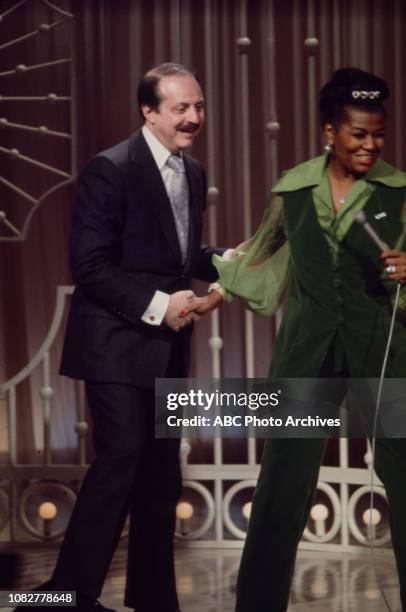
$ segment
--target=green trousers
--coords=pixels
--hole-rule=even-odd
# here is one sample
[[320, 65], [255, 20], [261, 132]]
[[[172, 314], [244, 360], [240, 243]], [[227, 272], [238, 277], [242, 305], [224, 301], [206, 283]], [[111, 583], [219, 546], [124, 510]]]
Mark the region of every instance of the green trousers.
[[[280, 438], [269, 439], [265, 445], [261, 469], [253, 501], [247, 536], [242, 556], [237, 584], [237, 597], [236, 612], [285, 612], [287, 608], [297, 549], [308, 519], [313, 502], [320, 468], [325, 452], [326, 438]], [[376, 438], [375, 470], [385, 487], [390, 509], [390, 523], [393, 547], [398, 569], [403, 612], [406, 612], [406, 438]], [[319, 374], [320, 378], [346, 379], [348, 374], [341, 342], [336, 337]], [[340, 384], [334, 401], [340, 401]], [[321, 391], [324, 384], [320, 381]]]
[[[319, 468], [323, 458], [326, 439], [269, 439], [265, 447], [260, 475], [254, 497], [248, 532], [238, 576], [236, 612], [285, 612], [287, 608], [297, 548], [308, 519], [318, 478]], [[406, 438], [391, 439], [377, 439], [375, 463], [376, 472], [384, 484], [390, 507], [390, 521], [393, 545], [400, 579], [402, 610], [406, 611]]]

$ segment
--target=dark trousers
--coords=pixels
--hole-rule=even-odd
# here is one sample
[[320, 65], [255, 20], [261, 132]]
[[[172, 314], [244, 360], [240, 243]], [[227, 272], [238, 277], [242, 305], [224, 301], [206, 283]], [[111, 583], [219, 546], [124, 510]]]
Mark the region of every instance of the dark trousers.
[[[303, 532], [306, 526], [316, 490], [320, 466], [323, 460], [326, 443], [325, 439], [280, 438], [268, 440], [265, 446], [260, 473], [254, 497], [247, 536], [242, 556], [237, 583], [237, 597], [236, 612], [283, 612], [287, 609], [297, 550]], [[392, 540], [399, 576], [403, 612], [406, 610], [406, 438], [377, 438], [376, 443], [375, 470], [385, 486], [390, 508], [390, 521]], [[332, 346], [320, 373], [321, 377], [345, 377], [347, 373], [339, 343]]]
[[125, 605], [134, 608], [139, 612], [172, 612], [178, 608], [175, 581], [173, 550], [176, 505], [181, 495], [181, 476], [179, 462], [179, 440], [154, 439], [154, 392], [124, 385], [103, 383], [86, 383], [86, 390], [93, 423], [94, 442], [96, 457], [83, 482], [65, 536], [52, 580], [57, 584], [75, 589], [95, 599], [100, 595], [107, 571], [128, 513], [130, 517]]

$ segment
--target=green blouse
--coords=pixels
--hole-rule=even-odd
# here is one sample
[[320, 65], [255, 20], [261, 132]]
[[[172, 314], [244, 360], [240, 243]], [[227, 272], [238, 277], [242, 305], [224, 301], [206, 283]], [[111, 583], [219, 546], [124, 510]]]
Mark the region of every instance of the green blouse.
[[[336, 256], [339, 245], [354, 221], [355, 214], [362, 210], [373, 192], [377, 183], [394, 188], [406, 187], [406, 174], [381, 160], [377, 161], [364, 178], [357, 180], [347, 195], [337, 215], [334, 211], [327, 171], [327, 156], [323, 155], [303, 163], [284, 173], [271, 191], [269, 202], [261, 223], [254, 236], [237, 248], [238, 255], [235, 259], [228, 261], [214, 254], [213, 262], [219, 273], [219, 283], [224, 291], [226, 302], [238, 297], [244, 300], [248, 308], [260, 316], [271, 316], [278, 308], [289, 283], [290, 273], [290, 258], [289, 245], [283, 228], [283, 194], [305, 188], [311, 188], [317, 217], [329, 246], [333, 261]], [[393, 247], [398, 250], [406, 250], [406, 201], [402, 215], [403, 232]], [[406, 285], [401, 288], [400, 308], [406, 311]], [[388, 290], [392, 291], [395, 283], [386, 280]]]

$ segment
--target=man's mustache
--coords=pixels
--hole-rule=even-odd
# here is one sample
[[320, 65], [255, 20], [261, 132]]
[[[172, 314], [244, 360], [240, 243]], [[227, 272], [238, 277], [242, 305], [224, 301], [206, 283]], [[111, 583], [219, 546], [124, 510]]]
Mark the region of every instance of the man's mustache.
[[193, 133], [199, 129], [200, 125], [200, 124], [193, 123], [189, 122], [189, 123], [182, 125], [178, 128], [180, 132], [181, 131], [184, 132]]

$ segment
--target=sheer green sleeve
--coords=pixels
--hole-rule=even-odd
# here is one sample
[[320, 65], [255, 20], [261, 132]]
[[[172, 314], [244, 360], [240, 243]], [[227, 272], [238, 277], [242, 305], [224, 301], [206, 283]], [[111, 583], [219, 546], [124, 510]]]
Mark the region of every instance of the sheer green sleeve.
[[260, 225], [254, 236], [237, 248], [238, 255], [233, 260], [226, 260], [219, 256], [213, 256], [213, 262], [219, 274], [219, 283], [224, 290], [226, 302], [236, 297], [241, 298], [249, 309], [259, 316], [269, 316], [275, 313], [280, 304], [289, 279], [289, 246], [283, 228], [283, 200], [281, 196], [276, 194], [271, 194], [270, 201]]

